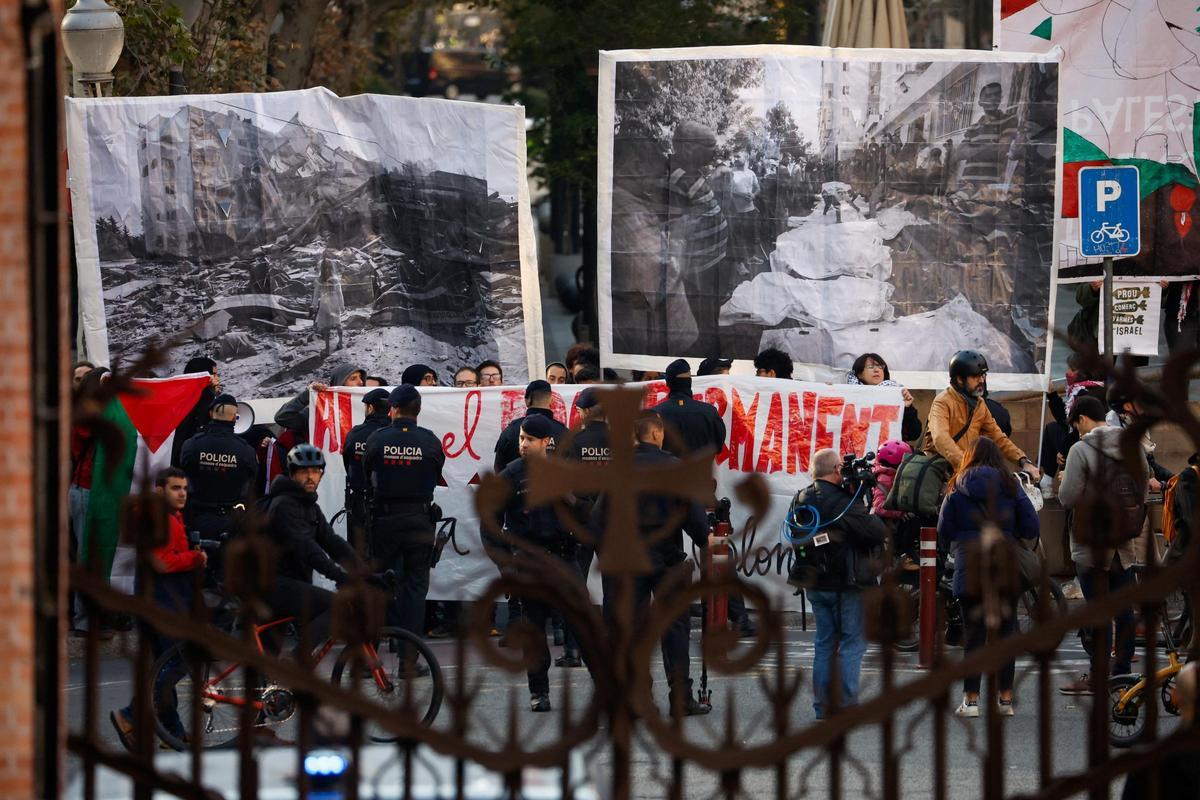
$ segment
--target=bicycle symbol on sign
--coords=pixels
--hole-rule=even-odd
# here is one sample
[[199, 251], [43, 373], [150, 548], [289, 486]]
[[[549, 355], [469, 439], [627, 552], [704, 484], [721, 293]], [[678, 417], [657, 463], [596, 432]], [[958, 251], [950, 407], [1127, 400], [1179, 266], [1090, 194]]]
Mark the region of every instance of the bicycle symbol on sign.
[[1130, 237], [1130, 232], [1124, 228], [1120, 222], [1111, 224], [1102, 223], [1100, 228], [1091, 233], [1090, 238], [1092, 243], [1098, 245], [1102, 243], [1106, 240], [1115, 240], [1120, 243], [1124, 243], [1128, 241]]

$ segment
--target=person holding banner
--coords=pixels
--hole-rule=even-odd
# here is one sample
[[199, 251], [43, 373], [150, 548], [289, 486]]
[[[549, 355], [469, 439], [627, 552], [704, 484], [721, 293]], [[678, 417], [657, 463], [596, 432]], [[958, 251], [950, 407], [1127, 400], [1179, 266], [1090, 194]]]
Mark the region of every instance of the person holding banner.
[[441, 442], [433, 432], [416, 424], [422, 403], [420, 394], [415, 386], [403, 384], [390, 392], [388, 404], [392, 424], [373, 433], [367, 441], [363, 467], [369, 488], [371, 517], [369, 543], [373, 557], [397, 574], [399, 584], [387, 610], [387, 624], [420, 636], [425, 614], [425, 601], [428, 592], [436, 523], [441, 511], [432, 503], [434, 490], [440, 484], [446, 459]]
[[[576, 573], [575, 542], [552, 506], [528, 507], [526, 499], [528, 476], [526, 460], [546, 457], [555, 429], [550, 420], [543, 415], [531, 415], [522, 420], [519, 437], [519, 457], [498, 474], [512, 487], [507, 504], [496, 521], [508, 536], [536, 545], [566, 563], [571, 573]], [[533, 629], [533, 636], [522, 637], [526, 648], [525, 658], [528, 665], [527, 677], [531, 700], [531, 710], [536, 713], [552, 711], [548, 676], [551, 658], [544, 631], [553, 610], [544, 600], [522, 596], [520, 603], [525, 618]], [[528, 558], [518, 548], [513, 552], [512, 565], [519, 576]]]
[[367, 557], [367, 529], [369, 517], [367, 505], [368, 485], [363, 465], [367, 442], [372, 435], [389, 424], [388, 409], [389, 392], [382, 388], [376, 388], [362, 396], [367, 418], [348, 432], [342, 449], [346, 478], [345, 508], [347, 513], [347, 528], [348, 540], [360, 557]]

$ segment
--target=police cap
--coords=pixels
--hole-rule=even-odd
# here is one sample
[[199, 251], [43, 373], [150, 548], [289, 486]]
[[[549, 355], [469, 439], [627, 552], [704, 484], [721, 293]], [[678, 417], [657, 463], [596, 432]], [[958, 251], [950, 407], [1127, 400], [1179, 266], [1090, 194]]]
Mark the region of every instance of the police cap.
[[577, 408], [586, 410], [594, 407], [599, 404], [599, 400], [596, 396], [595, 391], [589, 387], [578, 393], [575, 399], [574, 404]]
[[210, 412], [215, 410], [220, 407], [226, 405], [237, 405], [237, 399], [231, 394], [224, 393], [215, 397], [210, 404], [209, 409]]
[[664, 375], [669, 378], [674, 378], [684, 374], [691, 372], [690, 364], [685, 359], [677, 359], [667, 366]]
[[543, 439], [554, 436], [555, 432], [555, 427], [551, 419], [543, 415], [535, 414], [524, 418], [521, 427], [522, 432], [529, 436], [539, 439]]
[[375, 388], [365, 394], [362, 398], [363, 404], [384, 405], [389, 399], [389, 393], [386, 389], [380, 388]]
[[408, 384], [402, 384], [392, 390], [389, 396], [389, 406], [393, 408], [405, 407], [420, 401], [420, 394], [415, 386]]

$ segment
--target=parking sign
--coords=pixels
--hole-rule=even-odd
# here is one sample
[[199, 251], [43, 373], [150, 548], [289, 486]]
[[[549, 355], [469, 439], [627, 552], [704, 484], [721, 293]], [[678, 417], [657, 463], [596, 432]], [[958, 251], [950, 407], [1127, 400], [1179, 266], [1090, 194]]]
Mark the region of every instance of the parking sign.
[[1083, 167], [1078, 174], [1080, 232], [1080, 251], [1084, 257], [1132, 257], [1140, 253], [1140, 185], [1138, 168], [1133, 166]]

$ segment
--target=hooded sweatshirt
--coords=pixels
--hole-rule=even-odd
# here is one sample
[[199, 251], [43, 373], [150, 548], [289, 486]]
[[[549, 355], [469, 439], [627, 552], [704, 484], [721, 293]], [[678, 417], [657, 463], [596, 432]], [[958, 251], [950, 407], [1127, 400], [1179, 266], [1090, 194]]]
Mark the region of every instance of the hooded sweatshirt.
[[[1061, 504], [1069, 509], [1085, 506], [1096, 491], [1105, 491], [1098, 484], [1106, 470], [1105, 458], [1123, 460], [1120, 441], [1123, 432], [1121, 428], [1105, 425], [1093, 429], [1071, 448], [1066, 461], [1058, 494]], [[1107, 567], [1112, 563], [1114, 554], [1118, 556], [1121, 567], [1128, 568], [1135, 562], [1133, 539], [1126, 541], [1114, 549], [1101, 550], [1101, 565], [1092, 565], [1093, 550], [1090, 545], [1081, 540], [1080, 517], [1077, 513], [1071, 535], [1071, 551], [1072, 559], [1078, 568]]]
[[955, 597], [966, 594], [967, 548], [980, 537], [984, 520], [991, 520], [1010, 539], [1037, 539], [1040, 533], [1038, 516], [1026, 494], [1018, 488], [1012, 495], [1006, 489], [1000, 472], [993, 467], [979, 466], [969, 468], [958, 477], [954, 490], [944, 500], [938, 520], [938, 544], [945, 549], [953, 548], [956, 565], [953, 587]]
[[[309, 420], [308, 408], [309, 398], [309, 390], [306, 385], [294, 398], [283, 405], [275, 414], [274, 421], [281, 427], [292, 431], [295, 435], [295, 444], [308, 442]], [[329, 386], [344, 386], [347, 379], [355, 372], [366, 374], [365, 370], [350, 363], [339, 363], [333, 369], [329, 382]]]
[[884, 504], [894, 482], [897, 471], [897, 468], [877, 462], [872, 470], [877, 483], [873, 488], [872, 512], [877, 516], [884, 519], [898, 520], [903, 518], [904, 513], [899, 511], [885, 509]]

